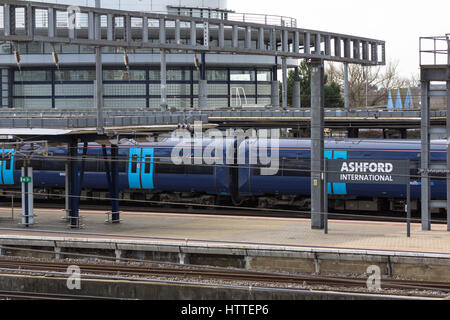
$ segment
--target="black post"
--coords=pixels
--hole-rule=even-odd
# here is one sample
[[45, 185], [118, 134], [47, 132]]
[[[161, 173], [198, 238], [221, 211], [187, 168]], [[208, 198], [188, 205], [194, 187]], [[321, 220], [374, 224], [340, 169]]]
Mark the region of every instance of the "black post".
[[79, 171], [78, 160], [78, 143], [76, 139], [69, 143], [68, 157], [69, 157], [69, 186], [70, 222], [70, 228], [80, 228], [79, 217], [79, 199], [80, 179], [78, 175]]
[[[406, 203], [407, 211], [407, 236], [408, 238], [411, 237], [411, 189], [410, 185], [411, 185], [410, 181], [410, 177], [408, 174], [407, 181], [407, 205]], [[410, 165], [408, 160], [408, 164], [407, 166], [409, 172]]]
[[118, 163], [119, 159], [118, 154], [118, 150], [119, 150], [117, 145], [111, 145], [111, 156], [112, 160], [111, 167], [111, 179], [112, 187], [111, 185], [112, 193], [112, 198], [111, 202], [112, 208], [112, 223], [120, 223], [119, 200], [119, 168]]
[[325, 234], [328, 234], [328, 195], [327, 168], [327, 160], [325, 157], [324, 162], [324, 207], [324, 224]]

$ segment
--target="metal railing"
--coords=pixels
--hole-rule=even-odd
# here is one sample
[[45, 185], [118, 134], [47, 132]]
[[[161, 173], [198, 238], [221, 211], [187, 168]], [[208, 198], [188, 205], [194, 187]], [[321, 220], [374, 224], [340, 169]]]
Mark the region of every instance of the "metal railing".
[[[297, 28], [297, 19], [290, 17], [274, 15], [229, 12], [222, 15], [203, 17], [199, 17], [202, 18], [219, 19], [229, 21], [253, 23], [278, 26], [290, 27]], [[36, 28], [48, 28], [48, 12], [45, 10], [39, 10], [36, 14], [35, 18]], [[69, 12], [57, 12], [57, 28], [67, 28], [69, 25]], [[76, 13], [76, 28], [88, 28], [88, 18], [87, 14], [80, 13]], [[25, 13], [23, 9], [17, 11], [16, 18], [16, 27], [20, 29], [25, 29]], [[137, 19], [132, 22], [132, 27], [138, 28], [142, 27], [142, 20]], [[120, 18], [116, 20], [116, 27], [120, 28], [124, 26], [124, 20]], [[0, 8], [0, 26], [3, 27], [4, 20], [3, 13], [3, 8]], [[107, 27], [107, 19], [105, 15], [101, 19], [101, 27]], [[152, 13], [169, 15], [174, 14], [169, 12], [159, 12], [153, 11], [147, 13]], [[181, 16], [192, 17], [191, 15], [182, 12], [178, 15]]]
[[424, 37], [420, 37], [419, 43], [420, 59], [420, 65], [450, 65], [450, 33], [448, 33], [444, 36]]
[[259, 14], [243, 13], [229, 13], [226, 20], [242, 22], [255, 23], [259, 24], [272, 25], [290, 27], [297, 28], [297, 20], [294, 18], [282, 16], [272, 15]]

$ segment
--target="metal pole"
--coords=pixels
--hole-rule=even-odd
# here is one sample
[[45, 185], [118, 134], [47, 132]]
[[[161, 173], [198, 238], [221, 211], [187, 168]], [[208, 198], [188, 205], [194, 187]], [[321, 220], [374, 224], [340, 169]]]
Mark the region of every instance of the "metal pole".
[[[447, 66], [448, 70], [447, 72], [448, 76], [447, 85], [447, 115], [450, 115], [450, 34], [446, 34], [447, 42], [447, 50], [448, 57]], [[447, 231], [450, 231], [450, 171], [447, 174]], [[447, 170], [450, 170], [450, 123], [447, 116], [446, 126], [447, 128]]]
[[97, 132], [100, 134], [104, 134], [104, 125], [103, 102], [103, 82], [102, 59], [102, 55], [100, 46], [95, 48], [96, 60], [96, 69], [95, 92], [95, 100], [97, 112]]
[[161, 91], [161, 103], [160, 108], [161, 106], [161, 111], [166, 111], [168, 107], [167, 98], [167, 78], [166, 51], [163, 49], [160, 54], [161, 54], [161, 64], [160, 68], [161, 74], [160, 73]]
[[349, 108], [349, 86], [348, 67], [348, 63], [344, 63], [344, 94], [345, 108], [348, 112]]
[[14, 222], [14, 195], [12, 195], [11, 198], [11, 209], [12, 219]]
[[111, 157], [112, 161], [111, 166], [111, 178], [113, 194], [112, 201], [112, 223], [120, 223], [119, 199], [119, 163], [118, 165], [119, 157], [119, 149], [117, 145], [111, 145]]
[[22, 181], [21, 180], [22, 188], [22, 223], [26, 228], [34, 224], [34, 217], [33, 210], [34, 212], [33, 197], [33, 168], [28, 166], [28, 159], [24, 159], [24, 166], [22, 169], [22, 179], [27, 179]]
[[[69, 164], [70, 163], [66, 162], [65, 167], [65, 213], [65, 218], [67, 221], [70, 217], [70, 193], [69, 189], [70, 187], [70, 183], [69, 176], [70, 178]], [[69, 153], [67, 153], [68, 157], [69, 160]]]
[[282, 94], [282, 106], [283, 108], [287, 108], [288, 103], [287, 98], [288, 97], [287, 90], [288, 81], [287, 68], [287, 62], [285, 57], [283, 57], [282, 60], [282, 71], [283, 75]]
[[368, 106], [368, 66], [366, 66], [365, 69], [365, 78], [366, 82], [365, 87], [365, 104], [367, 108]]
[[322, 60], [313, 60], [311, 63], [311, 144], [311, 221], [313, 229], [324, 229], [324, 223], [323, 208], [324, 200], [323, 198], [324, 194], [324, 188], [322, 176], [323, 171], [324, 151], [324, 66]]
[[205, 53], [201, 53], [201, 63], [200, 70], [199, 91], [199, 97], [198, 101], [199, 107], [200, 110], [204, 110], [208, 108], [208, 89], [206, 73], [206, 55]]
[[[450, 231], [450, 171], [447, 174], [447, 231]], [[449, 121], [447, 117], [447, 144], [448, 142], [447, 149], [447, 170], [450, 170], [450, 120]], [[450, 81], [447, 81], [447, 115], [449, 115], [450, 113]], [[448, 73], [450, 77], [450, 47], [449, 49], [449, 69]], [[450, 45], [450, 40], [449, 42], [449, 47]]]
[[[97, 132], [100, 134], [104, 134], [104, 126], [103, 103], [103, 77], [102, 64], [101, 47], [95, 47], [96, 63], [96, 78], [95, 87], [96, 97], [95, 101], [97, 110]], [[95, 8], [101, 8], [101, 0], [95, 0]], [[100, 17], [96, 17], [96, 22], [97, 26], [94, 28], [100, 28]]]
[[293, 101], [292, 103], [294, 108], [301, 108], [301, 93], [299, 77], [299, 69], [297, 66], [294, 70], [294, 82], [293, 95], [292, 97]]
[[[411, 185], [410, 181], [410, 177], [408, 174], [407, 189], [407, 202], [406, 206], [407, 218], [407, 236], [408, 238], [411, 237], [411, 189], [410, 185]], [[410, 165], [408, 160], [408, 164], [407, 166], [409, 171]]]
[[275, 65], [273, 66], [272, 75], [272, 79], [271, 98], [271, 103], [273, 108], [277, 108], [280, 106], [279, 97], [279, 93], [278, 74], [278, 60], [276, 56], [275, 59]]
[[323, 176], [324, 184], [324, 222], [325, 234], [328, 234], [328, 189], [327, 166], [327, 159], [324, 159], [324, 174], [323, 172], [324, 178]]
[[422, 90], [421, 95], [422, 95], [421, 118], [421, 166], [422, 170], [421, 179], [421, 209], [422, 231], [431, 231], [430, 201], [430, 187], [429, 174], [430, 144], [430, 136], [429, 132], [430, 126], [429, 101], [429, 81], [422, 81]]

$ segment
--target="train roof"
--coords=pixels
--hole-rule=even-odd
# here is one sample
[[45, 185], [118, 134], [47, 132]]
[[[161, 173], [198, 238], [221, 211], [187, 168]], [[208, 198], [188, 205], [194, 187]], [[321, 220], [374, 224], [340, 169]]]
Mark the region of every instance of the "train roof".
[[[364, 139], [325, 139], [325, 148], [330, 149], [372, 149], [376, 150], [380, 149], [387, 150], [421, 150], [421, 140], [396, 140]], [[280, 142], [280, 148], [311, 148], [311, 139], [282, 139]], [[447, 150], [447, 144], [445, 140], [435, 140], [430, 142], [432, 150]]]
[[[325, 140], [325, 148], [330, 149], [343, 149], [388, 150], [421, 150], [421, 140], [405, 140], [355, 139], [329, 138]], [[161, 141], [140, 143], [126, 142], [119, 145], [119, 147], [131, 148], [134, 147], [139, 148], [152, 147], [173, 147], [179, 145], [180, 140], [168, 138]], [[290, 139], [284, 138], [279, 140], [279, 147], [283, 149], [295, 148], [304, 149], [311, 149], [311, 139]], [[447, 141], [443, 140], [433, 140], [431, 143], [431, 150], [447, 150]], [[209, 138], [203, 138], [203, 145], [209, 145], [213, 140]], [[90, 143], [89, 147], [101, 147], [101, 145], [96, 143]], [[61, 149], [61, 151], [67, 147], [65, 146], [60, 146], [55, 149]], [[234, 141], [231, 139], [227, 139], [228, 143]], [[184, 142], [189, 145], [189, 141]], [[78, 147], [82, 147], [81, 143]]]

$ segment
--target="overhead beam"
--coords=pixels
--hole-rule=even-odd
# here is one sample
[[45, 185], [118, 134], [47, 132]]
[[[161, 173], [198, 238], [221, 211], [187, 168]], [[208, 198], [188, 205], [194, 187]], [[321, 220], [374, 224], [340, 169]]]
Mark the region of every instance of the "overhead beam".
[[[271, 56], [275, 55], [287, 58], [306, 59], [317, 59], [371, 65], [385, 64], [385, 42], [378, 40], [319, 31], [272, 25], [262, 24], [236, 21], [169, 15], [130, 11], [113, 10], [101, 8], [79, 7], [81, 13], [88, 16], [87, 25], [82, 29], [87, 29], [87, 36], [82, 32], [78, 32], [73, 28], [67, 27], [67, 36], [61, 36], [56, 33], [56, 11], [68, 11], [68, 5], [22, 1], [0, 0], [0, 5], [4, 11], [4, 32], [0, 36], [0, 41], [29, 42], [40, 42], [69, 45], [121, 47], [127, 49], [148, 48], [205, 52]], [[46, 35], [34, 33], [34, 13], [37, 8], [41, 10], [48, 9], [48, 31]], [[197, 34], [204, 24], [219, 26], [219, 31], [210, 37], [215, 47], [209, 47], [197, 41]], [[25, 8], [25, 20], [27, 29], [25, 33], [16, 34], [15, 11], [17, 7]], [[150, 35], [148, 24], [148, 19], [160, 21], [159, 41], [154, 42], [147, 39]], [[336, 39], [343, 39], [347, 47], [345, 57], [341, 57], [339, 52], [331, 52], [331, 38]], [[124, 39], [115, 39], [114, 17], [123, 17], [124, 21], [123, 31]], [[164, 41], [164, 34], [167, 34], [167, 28], [173, 28], [172, 24], [166, 25], [164, 21], [175, 21], [175, 42], [170, 44]], [[142, 31], [136, 39], [132, 39], [132, 26], [131, 21], [134, 17], [143, 21]], [[96, 36], [99, 30], [98, 20], [100, 16], [107, 16], [106, 39]], [[352, 41], [355, 44], [363, 43], [363, 53], [361, 58], [359, 46], [355, 46], [355, 52], [349, 52], [349, 45]], [[185, 33], [181, 32], [181, 27], [190, 23], [190, 32], [184, 40]], [[382, 60], [374, 59], [375, 53], [379, 48], [382, 52]], [[368, 43], [372, 46], [372, 57], [368, 57]], [[266, 30], [270, 30], [267, 38], [271, 45], [266, 47]], [[232, 30], [232, 35], [226, 38], [225, 30]], [[254, 38], [258, 39], [259, 45], [251, 46]], [[314, 43], [314, 52], [311, 52], [311, 43]], [[321, 39], [324, 44], [324, 50], [321, 50]], [[231, 45], [226, 45], [226, 40], [231, 40]], [[244, 40], [244, 45], [239, 45], [239, 40]]]

